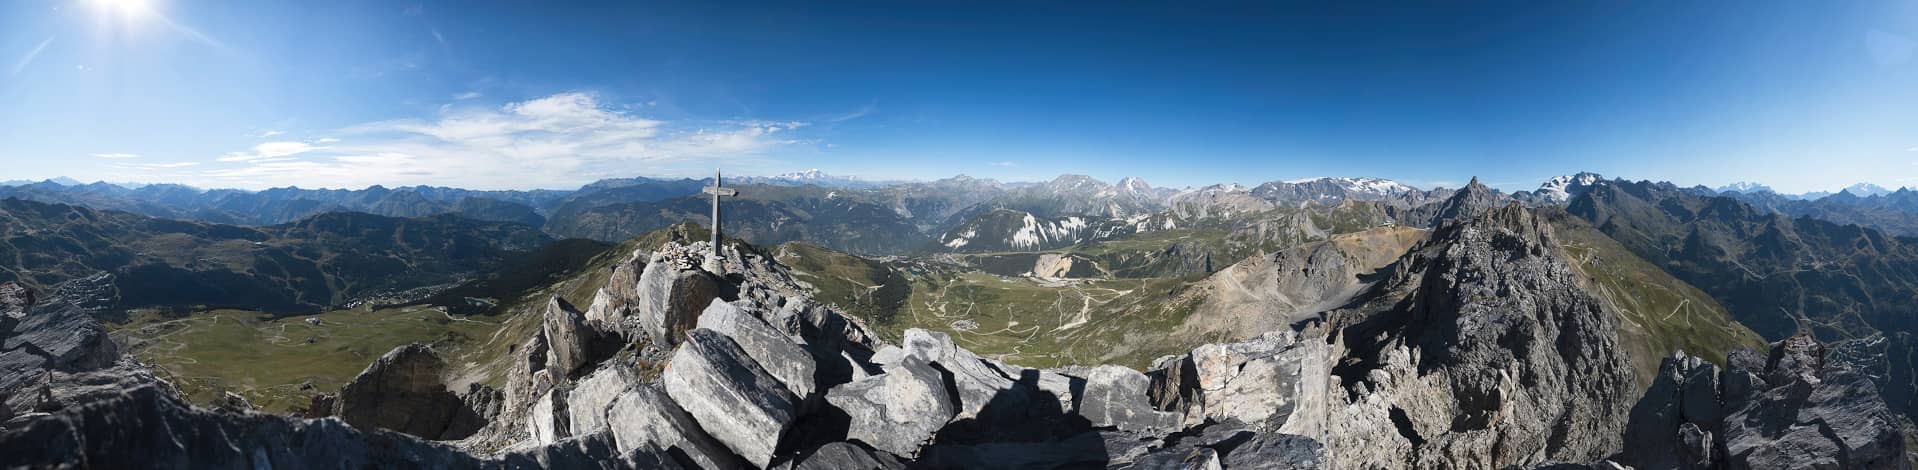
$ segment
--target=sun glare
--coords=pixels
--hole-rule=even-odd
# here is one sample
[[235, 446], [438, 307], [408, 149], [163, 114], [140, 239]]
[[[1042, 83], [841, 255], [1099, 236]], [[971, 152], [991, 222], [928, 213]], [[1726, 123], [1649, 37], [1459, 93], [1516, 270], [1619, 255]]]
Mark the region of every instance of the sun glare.
[[150, 11], [149, 0], [86, 0], [102, 12], [117, 15], [128, 19], [141, 17], [147, 15]]

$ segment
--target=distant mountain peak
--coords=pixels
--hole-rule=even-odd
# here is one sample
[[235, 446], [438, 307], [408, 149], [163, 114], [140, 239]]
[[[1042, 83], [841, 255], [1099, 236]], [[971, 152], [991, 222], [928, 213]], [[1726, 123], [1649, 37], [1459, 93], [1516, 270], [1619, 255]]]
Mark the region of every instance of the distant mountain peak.
[[1743, 194], [1762, 193], [1766, 192], [1775, 193], [1773, 189], [1768, 186], [1754, 182], [1744, 181], [1736, 182], [1717, 188], [1717, 191], [1722, 193], [1726, 192]]
[[1603, 176], [1593, 172], [1580, 172], [1573, 175], [1565, 175], [1552, 178], [1542, 184], [1534, 194], [1551, 202], [1560, 203], [1566, 202], [1580, 194], [1593, 185], [1604, 180]]
[[1892, 193], [1893, 191], [1884, 187], [1869, 183], [1859, 183], [1847, 187], [1839, 192], [1849, 193], [1855, 196], [1862, 197], [1869, 197], [1888, 194]]

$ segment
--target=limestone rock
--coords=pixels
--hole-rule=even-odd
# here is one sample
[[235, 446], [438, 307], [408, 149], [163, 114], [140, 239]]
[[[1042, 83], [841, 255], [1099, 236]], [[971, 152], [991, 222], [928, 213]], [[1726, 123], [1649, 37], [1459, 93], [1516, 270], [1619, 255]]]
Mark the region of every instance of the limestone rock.
[[602, 360], [618, 349], [618, 342], [605, 337], [602, 332], [562, 298], [554, 296], [549, 299], [542, 322], [542, 332], [548, 347], [546, 368], [556, 379], [570, 377], [582, 367]]
[[606, 414], [611, 433], [621, 453], [653, 448], [679, 452], [687, 456], [696, 467], [709, 469], [733, 469], [748, 468], [748, 464], [742, 461], [729, 449], [703, 430], [696, 421], [668, 397], [665, 392], [649, 386], [641, 386], [625, 390], [609, 407]]
[[451, 428], [461, 413], [473, 413], [459, 397], [447, 389], [441, 378], [446, 364], [428, 345], [415, 343], [396, 348], [377, 360], [340, 390], [338, 417], [349, 424], [364, 429], [386, 429], [431, 439], [460, 439], [472, 434], [477, 428]]
[[1307, 437], [1285, 434], [1263, 434], [1233, 448], [1223, 460], [1224, 467], [1235, 469], [1281, 470], [1298, 470], [1324, 468], [1333, 464], [1326, 457], [1323, 445]]
[[827, 402], [848, 415], [847, 437], [867, 444], [879, 450], [906, 457], [916, 456], [920, 448], [953, 417], [955, 410], [940, 373], [919, 357], [910, 357], [886, 370], [883, 374], [835, 387], [826, 396]]
[[86, 403], [27, 423], [22, 427], [0, 431], [0, 451], [9, 467], [49, 468], [71, 466], [86, 468], [475, 468], [485, 463], [457, 450], [396, 433], [357, 429], [332, 419], [304, 421], [263, 414], [217, 413], [191, 407], [179, 398], [157, 387], [146, 386], [120, 392], [114, 398]]
[[571, 435], [570, 416], [561, 390], [550, 390], [534, 402], [527, 413], [527, 428], [532, 443], [542, 445], [555, 443]]
[[758, 365], [732, 339], [711, 330], [695, 329], [687, 332], [685, 339], [674, 354], [663, 378], [667, 394], [715, 438], [753, 465], [763, 467], [772, 461], [774, 449], [797, 418], [798, 399], [775, 378]]
[[109, 338], [105, 329], [81, 308], [60, 298], [38, 299], [30, 290], [10, 282], [0, 284], [0, 394], [12, 394], [15, 401], [26, 395], [27, 388], [43, 382], [48, 371], [73, 372], [96, 370], [113, 366], [119, 359], [119, 347]]
[[803, 399], [814, 395], [817, 366], [813, 355], [785, 335], [775, 329], [758, 315], [743, 309], [733, 303], [713, 302], [698, 318], [698, 327], [716, 332], [732, 339], [758, 364], [782, 383], [797, 397]]
[[1107, 365], [1091, 368], [1085, 375], [1086, 383], [1078, 414], [1089, 420], [1094, 427], [1111, 427], [1126, 431], [1170, 431], [1178, 429], [1180, 420], [1178, 415], [1157, 410], [1150, 404], [1146, 392], [1151, 382], [1140, 372], [1120, 366]]
[[1869, 377], [1842, 364], [1824, 361], [1822, 346], [1805, 334], [1774, 343], [1764, 375], [1767, 387], [1735, 410], [1730, 408], [1721, 425], [1727, 467], [1734, 469], [1761, 468], [1847, 468], [1902, 469], [1911, 466], [1905, 456], [1905, 438], [1897, 417], [1889, 410]]
[[567, 396], [566, 403], [570, 435], [583, 436], [606, 430], [608, 426], [607, 413], [611, 404], [628, 390], [636, 386], [636, 382], [630, 371], [622, 367], [610, 366], [599, 369], [577, 383]]
[[712, 274], [691, 266], [680, 266], [667, 254], [659, 254], [645, 268], [634, 291], [633, 312], [640, 327], [646, 331], [657, 345], [668, 346], [678, 344], [687, 330], [695, 328], [699, 314], [720, 297], [722, 281]]
[[794, 470], [903, 470], [908, 466], [891, 455], [871, 451], [850, 443], [838, 442], [825, 445], [815, 450], [796, 465]]
[[1132, 470], [1221, 470], [1222, 466], [1219, 457], [1219, 453], [1212, 448], [1196, 448], [1154, 452], [1140, 458], [1129, 464], [1117, 468]]
[[[955, 346], [948, 334], [917, 329], [908, 329], [904, 335], [901, 351], [905, 356], [912, 356], [936, 365], [947, 372], [957, 392], [958, 411], [953, 419], [981, 419], [988, 404], [1023, 410], [1026, 397], [1007, 391], [1013, 389], [1014, 381], [1003, 375], [971, 352]], [[1143, 386], [1140, 390], [1143, 399]]]

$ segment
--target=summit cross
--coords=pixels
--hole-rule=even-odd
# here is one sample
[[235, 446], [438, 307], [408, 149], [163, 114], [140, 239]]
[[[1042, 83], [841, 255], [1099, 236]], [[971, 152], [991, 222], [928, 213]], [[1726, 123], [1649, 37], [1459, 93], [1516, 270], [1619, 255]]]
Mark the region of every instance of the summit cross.
[[716, 169], [713, 185], [703, 188], [703, 193], [712, 196], [712, 212], [711, 217], [712, 253], [713, 257], [719, 257], [721, 253], [720, 245], [721, 241], [721, 220], [720, 201], [722, 197], [730, 197], [739, 195], [736, 189], [723, 187], [720, 172]]

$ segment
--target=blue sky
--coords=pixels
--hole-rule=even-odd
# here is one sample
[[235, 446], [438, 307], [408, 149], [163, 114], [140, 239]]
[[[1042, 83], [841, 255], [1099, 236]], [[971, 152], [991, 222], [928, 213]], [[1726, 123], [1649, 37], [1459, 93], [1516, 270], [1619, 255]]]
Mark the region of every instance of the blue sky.
[[1549, 176], [1587, 170], [1625, 177], [1713, 185], [1748, 179], [1791, 192], [1834, 189], [1858, 182], [1918, 187], [1918, 2], [1532, 2], [1391, 6], [1351, 2], [1156, 5], [1115, 2], [873, 2], [801, 7], [798, 2], [490, 2], [94, 0], [13, 0], [0, 7], [0, 180], [68, 175], [85, 180], [181, 182], [211, 187], [446, 185], [482, 188], [569, 188], [604, 176], [701, 176], [717, 165], [737, 174], [772, 174], [811, 168], [871, 178], [931, 179], [959, 174], [1035, 181], [1070, 171], [1110, 180], [1133, 175], [1163, 187], [1339, 175], [1388, 177], [1421, 186], [1456, 185], [1473, 176], [1506, 189], [1530, 188]]

